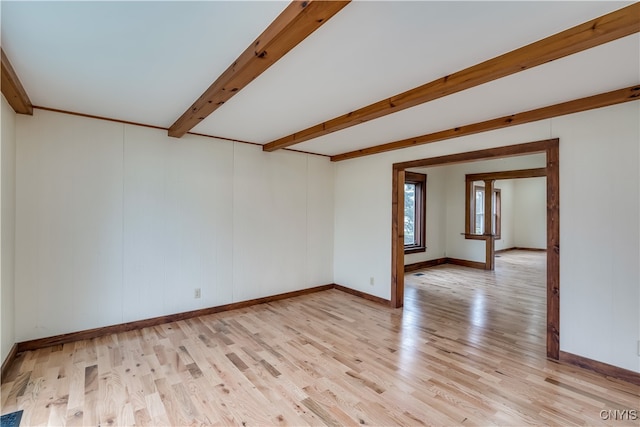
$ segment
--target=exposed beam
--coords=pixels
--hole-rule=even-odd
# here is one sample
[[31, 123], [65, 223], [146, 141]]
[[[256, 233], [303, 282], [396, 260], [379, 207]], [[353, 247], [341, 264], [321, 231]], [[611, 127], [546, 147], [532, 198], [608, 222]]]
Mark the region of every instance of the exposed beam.
[[517, 170], [470, 174], [466, 174], [466, 182], [483, 181], [487, 179], [496, 180], [521, 179], [524, 178], [545, 177], [547, 174], [546, 167], [540, 168]]
[[227, 101], [261, 74], [348, 4], [351, 0], [343, 1], [331, 1], [308, 0], [304, 1], [293, 1], [269, 26], [217, 79], [170, 128], [168, 134], [173, 137], [181, 137]]
[[1, 80], [0, 82], [1, 90], [8, 102], [16, 113], [32, 115], [33, 111], [32, 105], [27, 94], [3, 49], [0, 48], [1, 60]]
[[263, 151], [274, 151], [340, 130], [458, 92], [555, 60], [579, 52], [595, 47], [640, 31], [640, 2], [629, 6], [512, 51], [410, 90], [292, 134], [273, 141], [263, 146]]
[[640, 99], [640, 86], [632, 86], [626, 88], [537, 109], [476, 123], [406, 139], [332, 156], [331, 161], [339, 161], [381, 153], [430, 143], [498, 129], [528, 123], [574, 113], [632, 101]]

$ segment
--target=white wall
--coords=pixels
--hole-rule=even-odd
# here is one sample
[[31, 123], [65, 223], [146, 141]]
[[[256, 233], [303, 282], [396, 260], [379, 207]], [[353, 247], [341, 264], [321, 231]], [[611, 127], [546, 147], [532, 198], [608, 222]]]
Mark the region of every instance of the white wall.
[[[167, 137], [164, 131], [37, 110], [33, 117], [17, 116], [16, 341], [21, 341], [266, 296], [333, 282], [333, 166], [327, 158], [290, 152], [263, 153], [261, 147], [188, 135], [179, 140]], [[194, 288], [201, 288], [202, 299], [194, 299]]]
[[[562, 350], [631, 370], [640, 372], [640, 359], [637, 354], [637, 342], [640, 338], [639, 203], [640, 196], [638, 172], [640, 168], [639, 141], [640, 102], [633, 102], [615, 106], [383, 154], [340, 162], [336, 165], [335, 262], [335, 282], [385, 298], [390, 298], [391, 256], [391, 193], [392, 163], [533, 141], [555, 137], [560, 138], [561, 285], [561, 322], [560, 345]], [[374, 287], [368, 284], [369, 271], [377, 275]], [[600, 194], [603, 198], [597, 203], [593, 203], [593, 194]], [[458, 234], [462, 231], [459, 224], [451, 225]]]
[[1, 118], [0, 182], [1, 217], [0, 238], [1, 242], [0, 249], [1, 266], [0, 277], [0, 307], [1, 337], [0, 360], [4, 362], [15, 341], [15, 324], [14, 295], [15, 291], [14, 272], [15, 213], [15, 151], [16, 147], [15, 132], [15, 122], [16, 114], [2, 95]]
[[[498, 250], [511, 248], [515, 246], [514, 242], [516, 217], [515, 216], [514, 207], [514, 200], [516, 196], [514, 189], [517, 180], [497, 180], [494, 184], [495, 188], [501, 190], [500, 194], [501, 206], [500, 215], [501, 213], [501, 238], [495, 241], [495, 249]], [[546, 199], [544, 199], [545, 205], [546, 207]]]
[[560, 224], [561, 266], [560, 270], [561, 290], [561, 349], [596, 360], [640, 372], [640, 360], [637, 343], [640, 339], [640, 230], [638, 220], [640, 216], [639, 196], [640, 190], [640, 102], [632, 103], [563, 117], [553, 121], [554, 133], [561, 135], [560, 152]]
[[515, 192], [515, 200], [514, 204], [515, 214], [515, 234], [513, 246], [522, 248], [541, 249], [546, 249], [547, 245], [546, 238], [547, 225], [546, 220], [546, 177], [513, 180]]

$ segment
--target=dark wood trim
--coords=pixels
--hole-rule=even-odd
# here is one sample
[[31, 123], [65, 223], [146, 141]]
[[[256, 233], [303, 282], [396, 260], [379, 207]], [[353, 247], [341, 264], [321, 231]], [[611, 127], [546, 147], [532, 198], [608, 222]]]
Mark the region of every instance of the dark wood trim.
[[495, 239], [492, 228], [493, 212], [493, 197], [494, 181], [490, 179], [485, 179], [484, 182], [485, 191], [484, 206], [484, 235], [487, 237], [485, 241], [485, 270], [495, 270]]
[[529, 154], [541, 153], [545, 152], [552, 143], [559, 140], [555, 138], [527, 143], [492, 148], [475, 151], [454, 154], [396, 163], [392, 166], [398, 170], [402, 170], [410, 168], [418, 168], [436, 166], [450, 165], [477, 161], [511, 157]]
[[512, 248], [507, 248], [495, 251], [497, 252], [495, 253], [499, 253], [517, 250], [524, 251], [544, 252], [548, 251], [547, 250], [546, 248], [536, 248], [516, 247], [510, 247]]
[[18, 344], [14, 343], [5, 359], [2, 363], [0, 373], [0, 379], [4, 379], [7, 375], [10, 367], [14, 361], [18, 352]]
[[[494, 198], [495, 196], [495, 211], [494, 213], [496, 220], [495, 219], [496, 228], [494, 231], [495, 240], [501, 240], [501, 228], [502, 230], [501, 224], [502, 214], [501, 205], [502, 207], [501, 198], [501, 189], [494, 188], [493, 193]], [[495, 247], [494, 249], [494, 256], [495, 254]]]
[[[66, 114], [81, 117], [112, 122], [161, 130], [168, 131], [168, 128], [147, 124], [100, 116], [64, 110], [41, 106], [34, 105], [33, 108], [62, 114]], [[213, 139], [246, 144], [262, 147], [262, 144], [236, 139], [224, 137], [193, 132], [187, 132], [187, 134], [197, 136]], [[299, 153], [323, 157], [330, 157], [329, 155], [323, 154], [313, 153], [301, 150], [287, 148], [283, 150]]]
[[456, 265], [478, 269], [486, 270], [486, 263], [466, 260], [456, 258], [446, 257], [447, 263]]
[[465, 212], [467, 213], [465, 216], [465, 227], [463, 235], [468, 239], [471, 234], [470, 232], [472, 225], [475, 229], [475, 218], [472, 217], [471, 213], [475, 204], [475, 196], [474, 191], [472, 191], [473, 186], [473, 182], [467, 180], [465, 183]]
[[640, 4], [636, 3], [532, 43], [423, 85], [340, 116], [276, 140], [265, 145], [265, 151], [271, 151], [286, 147], [394, 113], [418, 105], [431, 101], [553, 61], [640, 31]]
[[31, 115], [33, 114], [33, 107], [25, 89], [24, 88], [3, 49], [0, 47], [1, 65], [1, 74], [0, 85], [2, 94], [4, 95], [7, 101], [16, 113]]
[[441, 257], [443, 258], [439, 258], [405, 265], [404, 268], [404, 272], [407, 273], [419, 270], [441, 265], [446, 264], [448, 259], [445, 257]]
[[426, 252], [426, 246], [421, 245], [417, 245], [409, 246], [405, 245], [404, 247], [404, 251], [405, 255], [411, 254], [418, 253]]
[[494, 185], [494, 181], [491, 179], [485, 179], [484, 182], [484, 215], [483, 219], [484, 221], [483, 227], [485, 236], [489, 237], [493, 236], [492, 224], [493, 210], [493, 198], [492, 200]]
[[547, 356], [555, 360], [559, 359], [560, 343], [560, 206], [559, 157], [559, 141], [555, 140], [549, 147], [546, 154], [547, 182], [547, 284]]
[[546, 177], [546, 167], [542, 168], [526, 169], [520, 170], [516, 170], [493, 172], [469, 174], [465, 176], [466, 181], [483, 181], [487, 179], [496, 180], [519, 179], [539, 177]]
[[467, 267], [479, 269], [486, 270], [486, 263], [472, 261], [455, 258], [448, 257], [445, 257], [432, 260], [425, 261], [404, 265], [404, 273], [407, 273], [415, 271], [434, 267], [446, 264], [450, 264]]
[[17, 343], [17, 351], [22, 352], [81, 340], [90, 339], [110, 334], [136, 330], [144, 328], [206, 315], [228, 311], [305, 295], [335, 288], [334, 284], [320, 286], [240, 302], [163, 316], [109, 326], [74, 332]]
[[292, 1], [268, 27], [240, 55], [169, 128], [168, 135], [174, 137], [180, 138], [244, 88], [294, 48], [346, 6], [350, 1], [337, 0], [333, 1], [306, 0], [304, 1]]
[[[404, 254], [397, 249], [402, 247], [403, 241], [398, 228], [398, 222], [403, 212], [398, 212], [398, 200], [403, 197], [404, 190], [397, 186], [397, 182], [403, 182], [405, 169], [418, 167], [439, 166], [544, 152], [547, 159], [547, 314], [547, 357], [557, 360], [559, 356], [560, 310], [559, 298], [560, 288], [560, 252], [559, 239], [560, 235], [559, 194], [559, 139], [552, 139], [508, 146], [422, 159], [394, 164], [392, 170], [392, 226], [391, 251], [392, 255], [391, 270], [391, 296], [392, 306], [401, 307], [404, 294]], [[487, 236], [478, 236], [483, 238]]]
[[394, 166], [392, 181], [392, 261], [393, 265], [392, 270], [391, 295], [390, 304], [391, 308], [397, 308], [402, 307], [404, 300], [404, 229], [403, 225], [404, 211], [404, 193], [405, 169], [396, 169]]
[[406, 148], [412, 147], [445, 140], [523, 124], [565, 115], [637, 100], [640, 100], [640, 86], [636, 85], [601, 94], [549, 106], [537, 109], [472, 124], [468, 124], [450, 129], [366, 148], [331, 156], [331, 161], [340, 161]]
[[380, 297], [356, 290], [341, 285], [335, 284], [332, 286], [337, 290], [359, 297], [368, 300], [382, 305], [389, 306], [390, 301]]
[[496, 250], [495, 249], [495, 254], [498, 254], [507, 252], [516, 250], [516, 248], [514, 247], [509, 247], [511, 248], [507, 248]]
[[415, 210], [416, 214], [414, 226], [414, 234], [417, 235], [417, 241], [415, 245], [404, 245], [404, 253], [407, 254], [417, 253], [426, 251], [426, 215], [427, 183], [427, 175], [424, 174], [405, 171], [405, 183], [412, 183], [416, 185], [415, 205], [416, 204]]
[[621, 380], [640, 386], [640, 373], [632, 371], [594, 360], [567, 352], [561, 351], [559, 353], [559, 361], [564, 364], [571, 365], [592, 371], [605, 376]]
[[467, 233], [460, 233], [466, 238], [464, 239], [473, 240], [486, 240], [486, 236], [484, 235], [473, 234]]

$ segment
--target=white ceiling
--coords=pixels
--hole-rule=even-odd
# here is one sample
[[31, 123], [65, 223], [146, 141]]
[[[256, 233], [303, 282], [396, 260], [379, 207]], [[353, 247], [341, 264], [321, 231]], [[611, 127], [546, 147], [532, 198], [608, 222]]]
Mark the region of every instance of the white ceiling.
[[[626, 6], [630, 2], [506, 2], [354, 1], [243, 90], [192, 130], [196, 132], [262, 144], [420, 85]], [[288, 2], [259, 1], [157, 2], [20, 2], [1, 1], [2, 45], [34, 105], [153, 125], [168, 128], [231, 63], [284, 9]], [[584, 97], [640, 83], [640, 38], [637, 34], [514, 75], [351, 128], [291, 147], [311, 152], [332, 155]]]

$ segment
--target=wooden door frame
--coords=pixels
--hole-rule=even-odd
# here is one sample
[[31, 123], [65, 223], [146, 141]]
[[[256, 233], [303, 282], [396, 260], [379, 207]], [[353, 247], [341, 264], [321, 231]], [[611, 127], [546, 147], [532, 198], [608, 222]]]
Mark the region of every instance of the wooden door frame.
[[560, 236], [559, 195], [559, 138], [527, 143], [423, 159], [393, 164], [392, 189], [392, 246], [391, 291], [390, 305], [395, 308], [402, 307], [404, 296], [404, 228], [402, 224], [404, 216], [404, 189], [405, 169], [410, 168], [439, 166], [540, 153], [546, 153], [547, 217], [547, 324], [546, 350], [548, 358], [558, 360], [560, 351], [559, 347], [560, 325], [560, 251], [559, 240]]
[[[547, 177], [547, 168], [524, 169], [483, 173], [466, 174], [465, 179], [465, 229], [464, 233], [465, 239], [474, 240], [481, 240], [485, 241], [485, 259], [484, 270], [495, 270], [495, 241], [500, 237], [491, 233], [477, 234], [472, 233], [472, 224], [474, 221], [471, 214], [475, 199], [474, 182], [481, 181], [485, 182], [485, 189], [487, 186], [486, 181], [492, 181], [512, 179], [519, 179], [541, 177]], [[485, 198], [485, 203], [491, 203], [492, 201]], [[500, 192], [500, 190], [493, 188], [492, 192]], [[484, 228], [487, 229], [487, 223]], [[487, 212], [486, 206], [484, 211]]]

